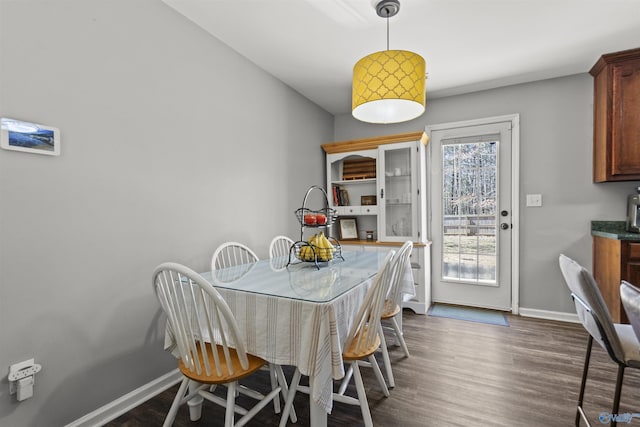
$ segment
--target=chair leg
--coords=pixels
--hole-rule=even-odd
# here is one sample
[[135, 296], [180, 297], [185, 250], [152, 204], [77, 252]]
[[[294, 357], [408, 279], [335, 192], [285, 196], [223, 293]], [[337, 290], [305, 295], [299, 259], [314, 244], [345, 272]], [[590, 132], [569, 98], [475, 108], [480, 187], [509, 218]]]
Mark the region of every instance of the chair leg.
[[[625, 368], [625, 365], [619, 364], [616, 383], [614, 398], [613, 405], [612, 414], [618, 415], [621, 392]], [[612, 427], [616, 427], [617, 421], [615, 420], [611, 423]]]
[[585, 389], [591, 353], [593, 341], [593, 336], [589, 335], [586, 354], [583, 368], [583, 372], [581, 382], [581, 386], [578, 399], [578, 403], [575, 420], [575, 426], [577, 427], [580, 425], [580, 421], [581, 417], [585, 416], [582, 408]]
[[[202, 410], [203, 397], [197, 394], [187, 402], [189, 408], [190, 416], [190, 421], [196, 421], [200, 419]], [[201, 386], [202, 385], [194, 381], [189, 381], [189, 393], [196, 393]]]
[[[289, 388], [281, 366], [279, 365], [275, 365], [274, 370], [281, 388], [281, 392], [284, 404], [287, 400], [289, 395]], [[292, 423], [297, 423], [297, 417], [294, 406], [291, 407], [290, 418]], [[280, 398], [276, 397], [278, 400]]]
[[235, 381], [228, 384], [227, 397], [226, 409], [225, 418], [225, 427], [234, 427], [235, 406], [236, 390], [237, 383]]
[[342, 380], [337, 394], [344, 394], [351, 378], [353, 374], [353, 369], [351, 365], [349, 365], [349, 367], [344, 376]]
[[352, 362], [353, 369], [353, 373], [354, 379], [356, 386], [358, 398], [360, 405], [365, 427], [373, 427], [373, 424], [368, 403], [366, 394], [360, 371], [356, 360]]
[[400, 303], [400, 312], [393, 318], [395, 319], [397, 324], [400, 331], [400, 335], [402, 336], [403, 327], [403, 312], [402, 303]]
[[281, 417], [279, 427], [285, 427], [291, 411], [292, 410], [293, 402], [300, 380], [301, 376], [300, 370], [296, 367], [295, 371], [290, 384], [288, 394], [283, 411]]
[[163, 427], [168, 427], [172, 426], [176, 416], [182, 400], [184, 397], [188, 387], [189, 383], [189, 379], [185, 377], [182, 381], [178, 391], [175, 397], [168, 413], [163, 424]]
[[385, 369], [389, 383], [389, 387], [394, 388], [395, 386], [395, 382], [393, 374], [389, 355], [386, 341], [384, 336], [384, 332], [381, 323], [379, 325], [379, 334], [381, 343], [380, 345], [382, 352]]
[[[384, 396], [387, 397], [390, 395], [379, 366], [376, 360], [374, 355], [370, 355], [369, 358], [368, 358], [375, 375], [382, 389]], [[354, 370], [354, 375], [355, 373], [355, 368]]]
[[391, 321], [396, 337], [396, 339], [400, 344], [406, 357], [410, 356], [408, 348], [404, 339], [401, 326], [399, 325], [397, 319], [399, 315], [401, 320], [402, 312], [396, 316], [391, 319]]
[[[278, 385], [277, 375], [275, 369], [274, 365], [270, 364], [269, 365], [269, 374], [271, 385], [271, 390], [275, 389]], [[273, 401], [274, 408], [274, 412], [277, 414], [280, 413], [280, 400], [278, 396], [275, 397]]]

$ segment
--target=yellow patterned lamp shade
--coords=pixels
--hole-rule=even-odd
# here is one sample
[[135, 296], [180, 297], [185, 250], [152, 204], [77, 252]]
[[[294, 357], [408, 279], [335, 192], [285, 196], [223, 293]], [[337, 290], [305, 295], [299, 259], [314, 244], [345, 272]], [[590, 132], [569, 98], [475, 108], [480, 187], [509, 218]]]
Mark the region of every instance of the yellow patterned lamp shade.
[[409, 51], [399, 50], [386, 50], [373, 53], [363, 58], [354, 65], [352, 92], [352, 113], [355, 118], [362, 121], [372, 123], [395, 123], [407, 121], [420, 116], [425, 110], [426, 62], [420, 55]]

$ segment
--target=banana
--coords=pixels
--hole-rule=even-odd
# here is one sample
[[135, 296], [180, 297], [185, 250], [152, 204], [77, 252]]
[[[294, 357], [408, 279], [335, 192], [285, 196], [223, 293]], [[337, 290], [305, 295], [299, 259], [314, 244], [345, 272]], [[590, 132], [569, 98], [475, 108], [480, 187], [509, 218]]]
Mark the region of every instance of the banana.
[[335, 249], [326, 237], [323, 232], [321, 232], [310, 237], [307, 241], [308, 245], [300, 246], [298, 258], [304, 261], [322, 261], [324, 262], [332, 260]]
[[323, 256], [321, 246], [321, 241], [320, 234], [316, 234], [312, 236], [311, 236], [308, 242], [312, 246], [315, 251], [316, 256], [318, 261], [323, 261]]
[[305, 245], [300, 248], [299, 254], [299, 258], [304, 261], [312, 261], [314, 260], [314, 256], [313, 249], [309, 246]]
[[319, 253], [321, 261], [328, 261], [333, 258], [333, 254], [335, 250], [333, 246], [326, 237], [322, 231], [318, 236], [317, 240], [319, 248], [320, 248]]

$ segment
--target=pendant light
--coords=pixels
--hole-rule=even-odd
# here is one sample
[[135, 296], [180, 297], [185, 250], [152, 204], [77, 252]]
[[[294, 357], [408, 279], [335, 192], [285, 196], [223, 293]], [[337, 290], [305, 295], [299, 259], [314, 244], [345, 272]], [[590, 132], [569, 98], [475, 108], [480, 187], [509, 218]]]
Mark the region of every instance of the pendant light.
[[398, 0], [382, 0], [376, 6], [376, 11], [379, 16], [387, 19], [387, 50], [373, 53], [362, 58], [355, 64], [353, 72], [352, 97], [352, 113], [353, 117], [364, 122], [375, 123], [397, 123], [411, 120], [420, 116], [425, 110], [425, 93], [426, 67], [425, 60], [418, 54], [403, 50], [389, 50], [389, 18], [396, 15], [399, 10], [400, 4]]

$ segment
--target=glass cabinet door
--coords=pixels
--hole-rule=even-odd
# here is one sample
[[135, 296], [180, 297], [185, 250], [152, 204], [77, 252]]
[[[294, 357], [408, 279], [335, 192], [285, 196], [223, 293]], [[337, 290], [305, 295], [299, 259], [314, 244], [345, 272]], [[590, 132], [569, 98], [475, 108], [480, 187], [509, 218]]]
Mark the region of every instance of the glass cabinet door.
[[408, 142], [380, 146], [378, 158], [379, 166], [378, 193], [380, 201], [379, 206], [379, 233], [381, 241], [394, 241], [403, 242], [407, 240], [418, 241], [418, 182], [416, 170], [417, 142]]

